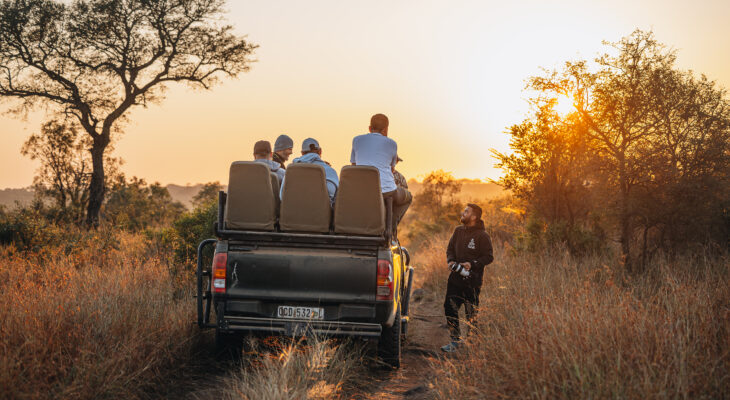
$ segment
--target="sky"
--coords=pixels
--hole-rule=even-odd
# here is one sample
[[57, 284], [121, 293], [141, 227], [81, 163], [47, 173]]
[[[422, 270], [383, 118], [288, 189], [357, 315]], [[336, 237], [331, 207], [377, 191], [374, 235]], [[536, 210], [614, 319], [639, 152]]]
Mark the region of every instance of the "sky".
[[[384, 112], [390, 119], [389, 136], [396, 140], [402, 162], [397, 168], [408, 178], [422, 179], [431, 170], [443, 169], [460, 178], [484, 179], [500, 177], [489, 149], [509, 152], [508, 126], [522, 121], [528, 111], [525, 79], [541, 73], [541, 68], [557, 68], [566, 60], [589, 59], [606, 50], [601, 41], [617, 41], [636, 29], [653, 30], [657, 39], [678, 51], [678, 67], [703, 73], [723, 87], [730, 88], [730, 1], [710, 0], [689, 2], [685, 0], [641, 1], [481, 1], [373, 0], [365, 2], [334, 0], [287, 1], [275, 0], [250, 1], [228, 0], [226, 20], [258, 46], [251, 70], [235, 79], [225, 79], [208, 91], [172, 85], [162, 103], [132, 110], [123, 134], [116, 138], [114, 156], [124, 159], [123, 173], [163, 184], [192, 184], [216, 181], [225, 183], [231, 161], [252, 159], [253, 144], [260, 139], [273, 141], [283, 132], [294, 138], [296, 155], [304, 138], [315, 137], [323, 149], [322, 157], [337, 169], [349, 163], [352, 137], [367, 132], [370, 115]], [[0, 188], [29, 187], [39, 164], [19, 154], [23, 142], [40, 127], [47, 116], [42, 109], [23, 119], [0, 113]], [[0, 111], [6, 109], [0, 99]]]

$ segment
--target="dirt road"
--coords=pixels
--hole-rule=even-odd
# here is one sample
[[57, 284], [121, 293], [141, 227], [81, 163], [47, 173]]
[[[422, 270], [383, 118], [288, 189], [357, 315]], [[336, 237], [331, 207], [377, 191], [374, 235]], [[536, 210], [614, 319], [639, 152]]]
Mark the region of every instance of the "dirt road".
[[370, 377], [370, 383], [357, 392], [348, 394], [350, 398], [367, 400], [372, 399], [431, 399], [435, 398], [431, 385], [433, 378], [432, 365], [431, 361], [438, 357], [442, 357], [440, 347], [447, 343], [449, 338], [443, 315], [443, 308], [440, 302], [432, 299], [422, 299], [411, 303], [411, 316], [409, 325], [408, 339], [403, 349], [403, 357], [401, 369], [392, 372], [380, 371], [374, 371]]

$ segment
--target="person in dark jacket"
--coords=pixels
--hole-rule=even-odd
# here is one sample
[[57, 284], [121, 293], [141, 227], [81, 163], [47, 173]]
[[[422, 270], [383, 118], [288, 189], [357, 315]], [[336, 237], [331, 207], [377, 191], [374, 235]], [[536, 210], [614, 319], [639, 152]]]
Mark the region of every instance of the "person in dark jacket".
[[468, 204], [462, 213], [460, 221], [463, 224], [456, 228], [448, 244], [447, 251], [447, 263], [451, 271], [448, 280], [444, 306], [445, 313], [452, 341], [441, 349], [446, 352], [454, 352], [461, 344], [461, 338], [458, 313], [460, 307], [464, 304], [467, 321], [471, 323], [476, 315], [484, 270], [485, 266], [493, 262], [493, 251], [490, 237], [485, 230], [484, 224], [481, 218], [482, 212], [481, 208], [475, 204]]

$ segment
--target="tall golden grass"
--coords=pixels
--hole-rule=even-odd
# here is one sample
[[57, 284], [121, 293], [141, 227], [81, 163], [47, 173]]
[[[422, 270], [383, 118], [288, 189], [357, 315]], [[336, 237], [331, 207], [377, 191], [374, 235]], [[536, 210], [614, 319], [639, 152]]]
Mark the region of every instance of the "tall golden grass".
[[194, 339], [192, 302], [178, 302], [173, 296], [174, 289], [168, 268], [158, 259], [148, 257], [141, 236], [117, 234], [110, 247], [99, 243], [109, 243], [110, 232], [98, 232], [74, 248], [50, 245], [39, 253], [16, 252], [11, 248], [0, 248], [0, 398], [62, 398], [66, 399], [117, 398], [149, 398], [174, 371], [174, 364], [189, 356]]
[[[638, 278], [626, 275], [620, 262], [608, 255], [575, 259], [560, 250], [539, 255], [516, 254], [507, 246], [495, 245], [496, 261], [486, 269], [479, 316], [463, 350], [434, 363], [434, 394], [441, 398], [724, 398], [730, 390], [730, 257], [698, 255], [655, 259], [648, 273]], [[47, 246], [35, 254], [0, 247], [0, 398], [153, 398], [169, 395], [170, 387], [191, 376], [208, 387], [193, 394], [198, 398], [345, 398], [357, 392], [358, 380], [367, 380], [361, 349], [329, 342], [290, 343], [244, 356], [244, 363], [223, 374], [211, 359], [196, 360], [200, 336], [192, 323], [195, 311], [191, 297], [181, 295], [180, 273], [171, 274], [167, 256], [150, 247], [142, 235], [103, 232], [82, 236], [72, 245]], [[414, 253], [414, 261], [428, 301], [442, 302], [447, 276], [444, 253], [448, 234], [436, 236]]]
[[269, 340], [263, 345], [251, 340], [241, 364], [219, 379], [211, 388], [194, 393], [192, 398], [205, 399], [211, 398], [229, 400], [326, 399], [347, 398], [353, 389], [363, 379], [364, 347], [353, 343], [344, 345], [334, 341], [311, 338], [307, 341], [282, 339]]
[[[608, 255], [576, 259], [560, 251], [533, 256], [513, 254], [509, 247], [495, 246], [496, 261], [487, 268], [481, 299], [480, 311], [464, 350], [435, 363], [437, 378], [434, 384], [440, 398], [725, 398], [730, 391], [730, 259], [726, 256], [697, 255], [655, 259], [645, 276], [632, 277], [625, 274], [621, 264]], [[442, 296], [447, 276], [444, 252], [446, 240], [435, 240], [416, 257], [426, 288]]]

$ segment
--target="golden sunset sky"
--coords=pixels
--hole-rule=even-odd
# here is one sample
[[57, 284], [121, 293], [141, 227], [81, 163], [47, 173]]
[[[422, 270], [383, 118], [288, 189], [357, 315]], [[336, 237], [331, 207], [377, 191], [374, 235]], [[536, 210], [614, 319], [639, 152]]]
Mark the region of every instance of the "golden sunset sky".
[[[124, 159], [123, 172], [163, 183], [192, 184], [218, 180], [225, 183], [230, 162], [250, 159], [254, 142], [263, 138], [272, 141], [282, 132], [294, 138], [296, 154], [303, 139], [314, 136], [323, 147], [323, 157], [337, 169], [349, 162], [351, 138], [366, 132], [370, 116], [381, 111], [391, 118], [390, 136], [398, 142], [400, 156], [406, 161], [398, 166], [407, 178], [421, 178], [431, 170], [444, 169], [459, 177], [484, 179], [499, 177], [488, 149], [508, 150], [507, 126], [519, 122], [527, 113], [524, 79], [540, 73], [540, 67], [555, 68], [567, 59], [592, 58], [603, 49], [601, 40], [617, 41], [637, 28], [654, 31], [658, 40], [678, 50], [678, 67], [704, 73], [724, 87], [730, 87], [730, 0], [685, 1], [671, 0], [656, 1], [382, 1], [250, 1], [230, 0], [228, 21], [260, 47], [251, 71], [234, 80], [225, 79], [210, 91], [193, 90], [183, 86], [170, 87], [165, 101], [145, 109], [134, 109], [113, 154]], [[22, 144], [45, 120], [41, 110], [24, 121], [0, 114], [0, 188], [29, 186], [38, 165], [18, 153]]]

